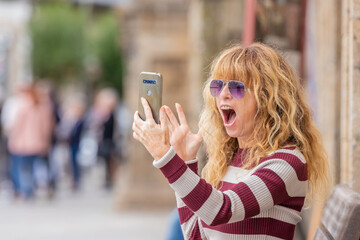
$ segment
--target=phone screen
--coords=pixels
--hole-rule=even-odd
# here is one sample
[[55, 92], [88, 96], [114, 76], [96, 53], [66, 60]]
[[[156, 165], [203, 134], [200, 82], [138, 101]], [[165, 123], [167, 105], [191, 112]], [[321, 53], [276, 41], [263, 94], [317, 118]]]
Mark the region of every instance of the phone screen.
[[139, 80], [139, 95], [138, 104], [139, 102], [138, 108], [140, 117], [144, 120], [145, 120], [145, 116], [143, 107], [141, 103], [141, 97], [145, 98], [148, 102], [150, 106], [152, 111], [153, 117], [156, 123], [159, 123], [159, 112], [160, 108], [162, 105], [162, 77], [160, 73], [148, 72], [141, 72]]

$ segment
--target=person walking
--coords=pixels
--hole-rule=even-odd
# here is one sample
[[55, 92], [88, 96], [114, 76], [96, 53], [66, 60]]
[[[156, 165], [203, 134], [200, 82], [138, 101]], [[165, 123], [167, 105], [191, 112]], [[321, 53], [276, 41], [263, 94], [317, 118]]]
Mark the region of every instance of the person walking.
[[[176, 104], [179, 122], [169, 107], [163, 106], [160, 111], [160, 124], [156, 124], [152, 116], [150, 108], [146, 100], [142, 99], [146, 117], [145, 122], [135, 112], [133, 126], [133, 137], [144, 145], [154, 159], [153, 165], [162, 172], [175, 192], [181, 224], [185, 239], [293, 239], [296, 225], [301, 219], [300, 213], [306, 199], [313, 200], [313, 193], [326, 194], [329, 181], [329, 170], [328, 161], [321, 140], [321, 136], [314, 123], [301, 86], [295, 72], [285, 60], [271, 48], [261, 43], [255, 43], [246, 47], [236, 45], [224, 50], [213, 62], [209, 79], [205, 84], [203, 93], [205, 105], [200, 118], [198, 133], [193, 133], [189, 128], [181, 105]], [[199, 177], [196, 156], [202, 142], [204, 142], [208, 160]]]
[[115, 143], [116, 122], [115, 115], [118, 98], [117, 94], [115, 90], [111, 88], [103, 88], [96, 94], [92, 110], [90, 113], [89, 122], [89, 127], [95, 131], [98, 139], [98, 150], [97, 155], [100, 160], [104, 162], [105, 172], [104, 187], [109, 190], [112, 189], [116, 174], [117, 164], [114, 157]]
[[13, 118], [13, 123], [8, 128], [8, 147], [11, 157], [11, 170], [13, 179], [16, 184], [15, 189], [16, 195], [23, 198], [28, 199], [34, 196], [34, 192], [36, 185], [34, 175], [34, 165], [36, 161], [45, 162], [44, 157], [46, 157], [50, 149], [51, 143], [51, 138], [53, 131], [53, 120], [50, 106], [38, 91], [34, 83], [24, 87], [23, 90], [19, 93], [16, 113]]
[[86, 99], [84, 94], [79, 92], [79, 93], [70, 94], [66, 100], [63, 105], [62, 113], [60, 116], [60, 121], [56, 130], [56, 137], [58, 142], [64, 143], [69, 148], [72, 179], [72, 190], [77, 191], [81, 189], [82, 170], [79, 161], [79, 154], [81, 137], [83, 132], [85, 122], [86, 114]]

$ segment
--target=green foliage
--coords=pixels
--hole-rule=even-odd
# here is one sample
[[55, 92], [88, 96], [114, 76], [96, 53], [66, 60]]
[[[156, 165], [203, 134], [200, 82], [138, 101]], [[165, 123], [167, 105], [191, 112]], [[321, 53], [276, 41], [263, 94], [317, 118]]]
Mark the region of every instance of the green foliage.
[[48, 77], [58, 81], [68, 77], [78, 77], [82, 74], [83, 66], [83, 60], [85, 52], [84, 45], [84, 26], [86, 18], [85, 12], [74, 8], [67, 4], [52, 3], [41, 5], [35, 9], [35, 13], [31, 23], [31, 34], [33, 46], [32, 55], [33, 70], [35, 75], [42, 78]]
[[[86, 9], [79, 7], [76, 8], [68, 3], [45, 3], [36, 6], [30, 27], [33, 46], [32, 55], [32, 61], [34, 74], [41, 78], [49, 78], [53, 79], [58, 83], [62, 83], [67, 79], [74, 79], [83, 80], [87, 77], [91, 78], [91, 82], [87, 81], [88, 84], [93, 83], [95, 88], [104, 86], [116, 88], [121, 95], [122, 89], [122, 76], [123, 70], [121, 53], [118, 42], [119, 32], [117, 20], [114, 14], [110, 10], [97, 16]], [[95, 64], [99, 69], [99, 74], [91, 74], [85, 72]]]
[[97, 82], [97, 86], [107, 86], [115, 88], [121, 95], [122, 89], [122, 82], [123, 66], [121, 53], [121, 49], [119, 48], [118, 39], [119, 34], [117, 21], [113, 14], [109, 13], [110, 14], [105, 14], [98, 17], [92, 26], [95, 33], [96, 34], [92, 34], [93, 44], [93, 53], [97, 58], [99, 62], [101, 70], [101, 74]]

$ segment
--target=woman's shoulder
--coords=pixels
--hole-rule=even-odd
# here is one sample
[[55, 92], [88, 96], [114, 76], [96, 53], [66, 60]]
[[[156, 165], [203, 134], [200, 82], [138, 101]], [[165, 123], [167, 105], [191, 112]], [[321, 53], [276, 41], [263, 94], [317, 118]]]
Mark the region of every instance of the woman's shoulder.
[[259, 165], [253, 170], [256, 171], [262, 168], [273, 169], [283, 169], [280, 171], [285, 172], [294, 171], [299, 179], [306, 180], [307, 178], [307, 167], [306, 160], [304, 156], [298, 148], [294, 147], [285, 147], [276, 150], [261, 159]]
[[266, 156], [265, 158], [269, 159], [280, 158], [278, 159], [289, 160], [294, 160], [294, 161], [298, 160], [305, 164], [306, 162], [306, 160], [304, 156], [298, 148], [294, 146], [287, 146], [289, 147], [284, 147], [276, 150]]
[[307, 166], [306, 165], [306, 160], [304, 156], [299, 149], [293, 146], [289, 146], [291, 147], [286, 147], [280, 148], [270, 153], [261, 159], [258, 166], [256, 167], [263, 167], [270, 164], [283, 165], [291, 166], [293, 168], [297, 171], [306, 171]]

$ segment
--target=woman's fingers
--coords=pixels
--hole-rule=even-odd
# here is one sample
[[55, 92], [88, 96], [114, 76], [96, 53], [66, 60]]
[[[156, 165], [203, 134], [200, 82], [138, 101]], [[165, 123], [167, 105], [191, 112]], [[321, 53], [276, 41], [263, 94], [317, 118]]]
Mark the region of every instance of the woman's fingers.
[[173, 126], [175, 128], [179, 126], [179, 124], [175, 116], [169, 107], [166, 106], [166, 113], [168, 117], [170, 122]]
[[153, 117], [151, 109], [146, 99], [142, 97], [141, 100], [143, 106], [146, 119], [147, 120], [153, 119]]
[[177, 103], [175, 104], [179, 119], [181, 125], [188, 125], [187, 122], [186, 118], [181, 105]]
[[168, 122], [164, 107], [161, 107], [160, 110], [160, 125], [162, 130], [163, 128], [163, 130], [167, 128], [168, 128]]
[[142, 130], [135, 124], [135, 123], [134, 121], [132, 128], [133, 132], [133, 138], [138, 141], [143, 143], [144, 138], [143, 140]]
[[135, 124], [140, 127], [141, 126], [144, 124], [144, 120], [141, 119], [137, 110], [134, 115], [134, 124]]
[[133, 138], [138, 141], [141, 142], [142, 142], [142, 138], [140, 138], [140, 137], [134, 130], [133, 134]]

